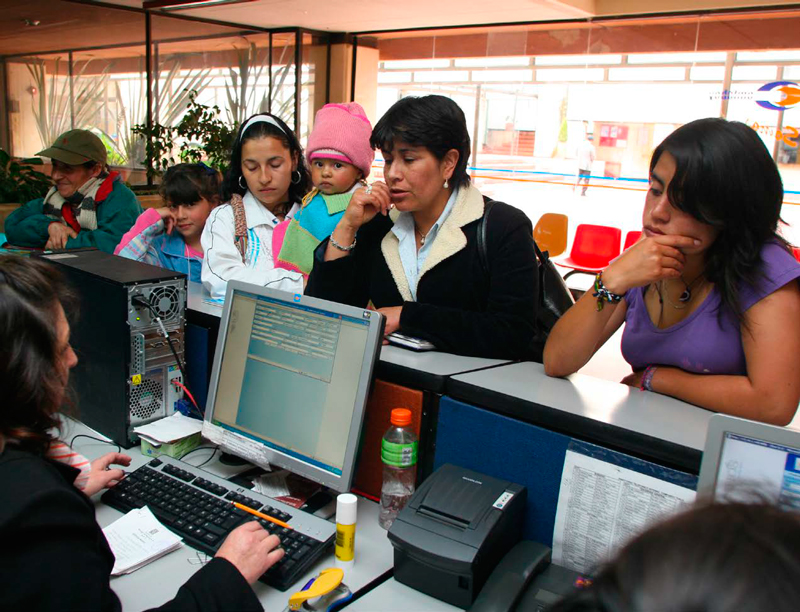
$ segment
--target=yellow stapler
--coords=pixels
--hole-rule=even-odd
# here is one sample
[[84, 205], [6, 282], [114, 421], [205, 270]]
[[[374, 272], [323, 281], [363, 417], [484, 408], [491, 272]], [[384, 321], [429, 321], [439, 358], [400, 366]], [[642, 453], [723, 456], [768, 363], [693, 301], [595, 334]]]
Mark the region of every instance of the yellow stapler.
[[312, 579], [299, 591], [290, 596], [287, 611], [309, 610], [329, 612], [333, 610], [351, 598], [352, 594], [347, 586], [342, 583], [344, 572], [339, 568], [330, 568], [321, 571], [319, 575]]

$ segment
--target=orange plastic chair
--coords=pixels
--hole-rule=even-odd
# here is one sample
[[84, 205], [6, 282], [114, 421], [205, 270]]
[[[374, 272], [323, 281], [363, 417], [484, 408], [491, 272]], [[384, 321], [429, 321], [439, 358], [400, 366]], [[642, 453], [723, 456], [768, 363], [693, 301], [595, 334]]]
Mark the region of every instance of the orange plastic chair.
[[624, 251], [634, 244], [638, 241], [643, 231], [639, 230], [628, 231], [625, 238], [624, 245], [622, 250]]
[[596, 274], [604, 269], [612, 259], [620, 255], [621, 229], [612, 227], [586, 224], [582, 224], [577, 227], [570, 255], [565, 258], [553, 260], [554, 264], [573, 269], [564, 276], [565, 279], [576, 273]]
[[546, 213], [541, 216], [533, 230], [533, 237], [541, 251], [548, 251], [551, 258], [560, 255], [565, 252], [567, 247], [568, 218], [565, 214], [551, 213]]
[[799, 262], [800, 260], [800, 247], [793, 247], [793, 253], [795, 257]]

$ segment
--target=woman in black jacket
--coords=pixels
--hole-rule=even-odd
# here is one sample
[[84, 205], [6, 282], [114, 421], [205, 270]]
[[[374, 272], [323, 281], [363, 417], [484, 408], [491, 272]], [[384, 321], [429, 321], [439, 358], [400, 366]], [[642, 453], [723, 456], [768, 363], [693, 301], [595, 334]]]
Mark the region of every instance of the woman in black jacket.
[[[69, 343], [69, 326], [63, 305], [71, 301], [56, 268], [43, 261], [10, 256], [0, 256], [0, 379], [0, 490], [4, 491], [0, 508], [0, 610], [120, 610], [120, 602], [108, 583], [115, 559], [94, 515], [94, 505], [85, 493], [72, 485], [80, 470], [46, 457], [60, 422], [58, 412], [63, 403], [70, 370], [78, 361]], [[253, 521], [232, 531], [213, 559], [180, 588], [175, 598], [159, 609], [166, 610], [262, 610], [250, 584], [284, 555], [278, 540]], [[123, 474], [118, 470], [104, 471], [111, 462], [127, 464], [127, 457], [112, 453], [92, 464], [93, 470], [102, 470], [101, 474], [90, 474], [88, 490], [97, 490]]]
[[[471, 146], [464, 114], [452, 100], [443, 96], [407, 97], [394, 104], [374, 127], [370, 144], [382, 150], [385, 182], [378, 181], [355, 192], [346, 211], [329, 240], [322, 242], [315, 253], [315, 263], [306, 288], [306, 294], [360, 307], [371, 303], [386, 316], [386, 335], [395, 331], [431, 341], [441, 351], [492, 358], [541, 360], [541, 346], [533, 345], [538, 287], [537, 267], [530, 220], [520, 211], [503, 203], [489, 201], [470, 183], [466, 168]], [[483, 250], [478, 244], [481, 232], [486, 237]]]

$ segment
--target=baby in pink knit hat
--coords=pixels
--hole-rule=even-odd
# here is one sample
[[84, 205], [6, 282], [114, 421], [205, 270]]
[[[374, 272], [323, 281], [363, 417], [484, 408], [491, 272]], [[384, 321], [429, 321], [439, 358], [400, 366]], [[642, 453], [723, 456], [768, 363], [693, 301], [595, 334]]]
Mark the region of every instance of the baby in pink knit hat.
[[309, 137], [306, 152], [311, 168], [313, 190], [303, 199], [302, 208], [292, 219], [288, 219], [276, 227], [273, 233], [273, 253], [277, 254], [275, 263], [277, 267], [298, 271], [307, 276], [313, 266], [313, 253], [319, 243], [330, 235], [346, 209], [353, 193], [370, 173], [374, 155], [370, 142], [372, 127], [362, 108], [357, 102], [326, 104], [317, 112], [313, 129]]

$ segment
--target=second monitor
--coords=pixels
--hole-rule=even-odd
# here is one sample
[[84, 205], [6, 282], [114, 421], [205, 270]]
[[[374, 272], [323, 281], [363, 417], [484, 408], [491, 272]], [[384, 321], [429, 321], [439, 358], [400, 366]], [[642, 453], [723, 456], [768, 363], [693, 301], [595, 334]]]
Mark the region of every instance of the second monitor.
[[274, 465], [339, 491], [348, 491], [351, 486], [362, 423], [374, 365], [383, 337], [383, 317], [378, 313], [305, 296], [289, 294], [231, 280], [228, 286], [210, 384], [202, 435], [226, 450], [259, 466]]

